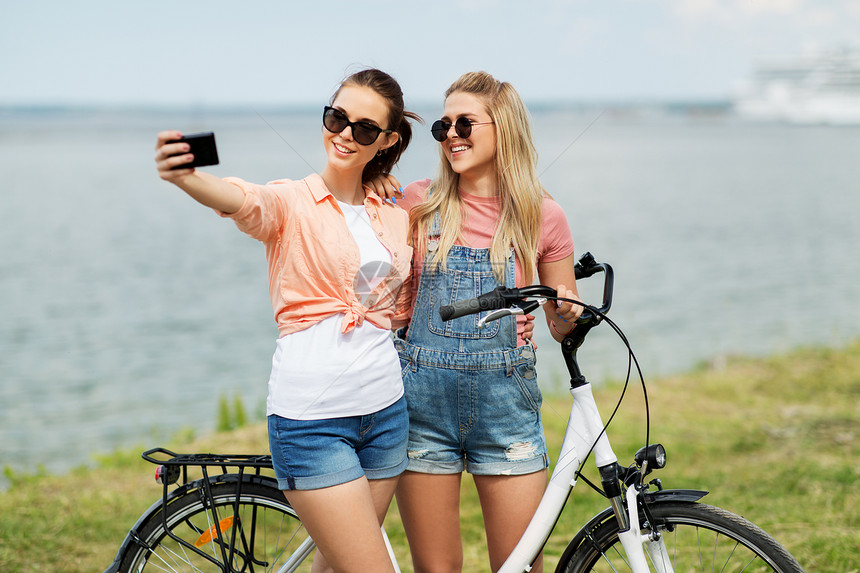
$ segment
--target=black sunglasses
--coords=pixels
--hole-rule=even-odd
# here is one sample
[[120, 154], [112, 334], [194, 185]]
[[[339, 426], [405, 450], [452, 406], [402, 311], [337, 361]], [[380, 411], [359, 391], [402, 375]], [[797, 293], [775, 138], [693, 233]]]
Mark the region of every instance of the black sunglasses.
[[371, 123], [364, 121], [351, 122], [343, 112], [329, 106], [324, 107], [323, 123], [324, 127], [329, 131], [333, 133], [341, 133], [347, 126], [351, 127], [352, 135], [353, 139], [358, 143], [365, 146], [373, 144], [381, 133], [390, 133], [394, 130], [385, 130]]
[[468, 138], [471, 134], [472, 126], [491, 124], [495, 122], [473, 122], [465, 117], [459, 117], [453, 124], [444, 120], [438, 120], [433, 123], [431, 127], [431, 132], [433, 136], [437, 141], [442, 142], [447, 139], [449, 130], [453, 126], [457, 135], [462, 138]]

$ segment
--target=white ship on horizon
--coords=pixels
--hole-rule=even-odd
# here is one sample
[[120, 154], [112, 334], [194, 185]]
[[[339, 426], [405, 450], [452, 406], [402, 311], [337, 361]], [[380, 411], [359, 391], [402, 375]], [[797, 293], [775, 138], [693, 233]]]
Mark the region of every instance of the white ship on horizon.
[[798, 57], [785, 57], [763, 60], [750, 78], [739, 83], [735, 91], [734, 104], [735, 111], [742, 117], [762, 121], [776, 121], [801, 124], [860, 125], [860, 48], [844, 48], [835, 50], [811, 51]]

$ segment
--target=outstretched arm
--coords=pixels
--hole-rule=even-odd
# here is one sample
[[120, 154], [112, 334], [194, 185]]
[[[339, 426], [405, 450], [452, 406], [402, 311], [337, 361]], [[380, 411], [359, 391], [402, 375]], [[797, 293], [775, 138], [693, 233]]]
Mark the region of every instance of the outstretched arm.
[[190, 196], [201, 204], [228, 214], [234, 213], [240, 209], [244, 200], [244, 194], [241, 189], [214, 176], [192, 168], [188, 169], [171, 169], [176, 166], [188, 163], [193, 160], [193, 155], [188, 152], [190, 148], [188, 144], [183, 142], [175, 142], [183, 135], [177, 131], [164, 131], [158, 134], [155, 159], [160, 178], [174, 184], [182, 189]]

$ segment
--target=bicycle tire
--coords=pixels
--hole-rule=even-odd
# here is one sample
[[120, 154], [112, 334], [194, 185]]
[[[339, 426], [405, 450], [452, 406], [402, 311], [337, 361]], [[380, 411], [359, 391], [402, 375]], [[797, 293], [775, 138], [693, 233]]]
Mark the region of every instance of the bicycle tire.
[[[211, 495], [215, 510], [215, 517], [203, 493], [202, 485], [170, 503], [167, 507], [165, 520], [162, 511], [155, 512], [140, 528], [137, 542], [130, 544], [120, 562], [119, 572], [127, 573], [164, 572], [245, 572], [278, 571], [308, 536], [306, 531], [282, 492], [273, 487], [255, 483], [242, 483], [242, 491], [237, 501], [237, 485], [233, 483], [211, 484]], [[168, 534], [168, 530], [191, 546], [197, 545], [211, 560], [175, 540]], [[288, 569], [292, 571], [310, 571], [312, 559], [302, 559], [302, 568]], [[221, 524], [219, 535], [216, 524]]]
[[[648, 506], [657, 528], [643, 521], [642, 534], [658, 532], [662, 535], [675, 572], [697, 571], [799, 573], [805, 572], [791, 554], [761, 528], [741, 517], [724, 510], [706, 504], [687, 502], [662, 502]], [[565, 552], [570, 558], [557, 566], [556, 573], [598, 573], [606, 571], [629, 571], [618, 535], [620, 527], [613, 515], [594, 528], [574, 552]]]

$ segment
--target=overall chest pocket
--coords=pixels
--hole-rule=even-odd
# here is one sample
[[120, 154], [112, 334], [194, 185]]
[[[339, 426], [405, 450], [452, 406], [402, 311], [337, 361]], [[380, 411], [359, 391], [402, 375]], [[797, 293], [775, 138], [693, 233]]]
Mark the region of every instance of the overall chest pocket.
[[478, 323], [487, 311], [458, 318], [445, 322], [439, 317], [439, 308], [444, 305], [452, 304], [456, 301], [475, 297], [496, 288], [498, 284], [492, 270], [447, 268], [427, 269], [430, 300], [429, 305], [428, 328], [432, 333], [442, 336], [464, 339], [486, 339], [495, 337], [499, 331], [501, 320], [495, 320], [478, 329]]

